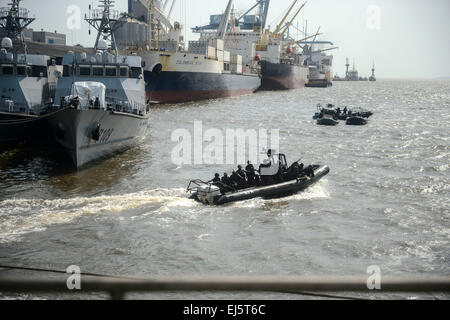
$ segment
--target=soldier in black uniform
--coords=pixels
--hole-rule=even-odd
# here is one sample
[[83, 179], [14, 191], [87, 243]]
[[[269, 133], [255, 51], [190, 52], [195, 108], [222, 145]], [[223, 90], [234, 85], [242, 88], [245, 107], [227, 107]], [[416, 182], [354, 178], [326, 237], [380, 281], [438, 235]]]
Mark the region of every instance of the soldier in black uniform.
[[224, 173], [224, 174], [221, 180], [222, 183], [229, 186], [231, 185], [230, 178], [229, 178], [227, 173]]
[[209, 182], [215, 183], [216, 182], [221, 182], [220, 175], [217, 173], [215, 173], [215, 177]]
[[254, 186], [255, 184], [255, 169], [253, 165], [252, 165], [250, 161], [247, 161], [247, 165], [245, 169], [247, 176], [247, 182], [249, 186]]
[[238, 170], [236, 172], [242, 179], [242, 180], [246, 181], [246, 172], [243, 170], [241, 165], [238, 165]]

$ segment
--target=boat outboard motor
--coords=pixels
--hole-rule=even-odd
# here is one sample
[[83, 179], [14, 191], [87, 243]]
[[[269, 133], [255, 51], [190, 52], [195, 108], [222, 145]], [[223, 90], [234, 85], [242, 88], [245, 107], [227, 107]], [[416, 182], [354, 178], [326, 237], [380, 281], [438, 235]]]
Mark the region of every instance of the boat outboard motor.
[[215, 204], [214, 199], [222, 195], [219, 187], [212, 185], [202, 185], [197, 188], [197, 199], [203, 203], [212, 205]]

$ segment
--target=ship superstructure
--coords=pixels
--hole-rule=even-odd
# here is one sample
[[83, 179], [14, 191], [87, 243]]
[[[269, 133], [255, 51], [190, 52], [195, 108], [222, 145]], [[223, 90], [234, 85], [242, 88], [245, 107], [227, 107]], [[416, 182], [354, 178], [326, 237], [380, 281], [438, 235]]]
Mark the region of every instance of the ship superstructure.
[[[23, 30], [34, 21], [27, 9], [20, 7], [20, 0], [13, 0], [9, 8], [0, 8], [0, 25], [7, 36], [1, 40], [0, 61], [0, 111], [12, 113], [9, 117], [17, 117], [30, 114], [37, 115], [45, 111], [47, 105], [51, 104], [54, 97], [54, 91], [56, 84], [58, 68], [53, 60], [47, 55], [35, 54], [29, 54], [27, 51], [27, 45], [24, 39]], [[21, 48], [23, 53], [17, 53], [20, 49], [13, 47], [13, 42], [16, 38], [20, 41]]]
[[[0, 142], [11, 142], [40, 137], [44, 132], [40, 116], [47, 113], [53, 102], [58, 74], [61, 70], [49, 56], [40, 54], [28, 54], [27, 45], [23, 35], [23, 30], [34, 21], [28, 10], [20, 6], [20, 0], [12, 0], [9, 8], [0, 8], [0, 24], [3, 34], [8, 35], [1, 40], [0, 61]], [[15, 39], [21, 48], [13, 46]]]
[[[256, 51], [256, 44], [260, 41], [263, 29], [265, 30], [270, 0], [258, 0], [254, 5], [243, 13], [238, 15], [235, 10], [231, 11], [228, 28], [227, 28], [224, 39], [224, 49], [235, 55], [241, 55], [244, 68], [252, 67], [255, 63]], [[202, 41], [207, 41], [215, 37], [221, 20], [225, 17], [223, 14], [210, 15], [210, 24], [203, 26], [192, 27], [192, 31], [199, 34]]]
[[111, 155], [134, 146], [144, 138], [148, 123], [149, 111], [145, 95], [145, 82], [143, 77], [142, 58], [136, 55], [125, 56], [117, 54], [114, 32], [114, 17], [111, 0], [102, 0], [100, 14], [94, 14], [86, 20], [99, 31], [95, 46], [96, 54], [78, 53], [68, 52], [63, 59], [63, 73], [58, 82], [56, 93], [56, 101], [60, 106], [60, 111], [47, 118], [52, 131], [52, 136], [58, 144], [62, 146], [69, 155], [74, 165], [79, 167], [93, 160]]

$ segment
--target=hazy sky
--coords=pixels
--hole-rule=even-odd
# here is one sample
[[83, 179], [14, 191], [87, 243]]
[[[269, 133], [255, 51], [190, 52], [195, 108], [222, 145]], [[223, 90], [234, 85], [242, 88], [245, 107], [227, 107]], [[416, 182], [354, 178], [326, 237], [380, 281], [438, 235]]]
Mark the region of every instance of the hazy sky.
[[[370, 75], [372, 60], [375, 60], [377, 77], [382, 78], [423, 78], [450, 77], [450, 0], [310, 0], [298, 18], [298, 25], [302, 26], [306, 18], [308, 22], [308, 31], [312, 32], [320, 26], [323, 34], [320, 39], [333, 41], [340, 48], [334, 51], [334, 72], [343, 75], [345, 68], [345, 58], [355, 59], [357, 68], [361, 75]], [[35, 29], [55, 30], [67, 34], [68, 43], [80, 43], [86, 46], [92, 46], [95, 39], [93, 35], [89, 37], [87, 24], [83, 21], [79, 30], [68, 30], [67, 25], [68, 16], [67, 9], [70, 5], [78, 5], [81, 9], [83, 17], [90, 3], [96, 4], [98, 0], [23, 0], [22, 5], [31, 10], [37, 20], [31, 25]], [[210, 14], [222, 13], [227, 4], [228, 0], [178, 0], [173, 17], [187, 27], [186, 34], [188, 40], [195, 40], [198, 35], [190, 33], [190, 27], [207, 24]], [[268, 23], [272, 28], [277, 24], [292, 0], [271, 0]], [[235, 10], [242, 11], [253, 5], [256, 0], [235, 0]], [[116, 0], [116, 10], [127, 11], [127, 0]], [[7, 6], [8, 0], [0, 0], [0, 7]]]

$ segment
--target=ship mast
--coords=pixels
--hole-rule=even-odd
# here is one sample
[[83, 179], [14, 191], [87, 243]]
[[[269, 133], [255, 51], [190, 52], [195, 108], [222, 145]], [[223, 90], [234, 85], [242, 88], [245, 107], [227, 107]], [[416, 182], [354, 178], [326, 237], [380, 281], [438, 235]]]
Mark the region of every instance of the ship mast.
[[98, 32], [94, 48], [97, 50], [98, 48], [99, 40], [102, 38], [107, 41], [110, 41], [111, 45], [111, 49], [118, 53], [118, 50], [114, 34], [117, 29], [120, 28], [125, 21], [119, 19], [120, 16], [117, 10], [111, 10], [114, 6], [115, 1], [111, 0], [99, 0], [100, 4], [97, 6], [102, 9], [89, 10], [89, 17], [86, 16], [85, 19], [92, 27], [98, 31]]
[[31, 24], [36, 18], [29, 18], [29, 10], [24, 8], [20, 8], [20, 0], [12, 0], [9, 8], [0, 8], [0, 26], [6, 31], [6, 36], [12, 39], [19, 38], [22, 46], [26, 55], [27, 52], [27, 47], [25, 39], [23, 34], [23, 30]]

